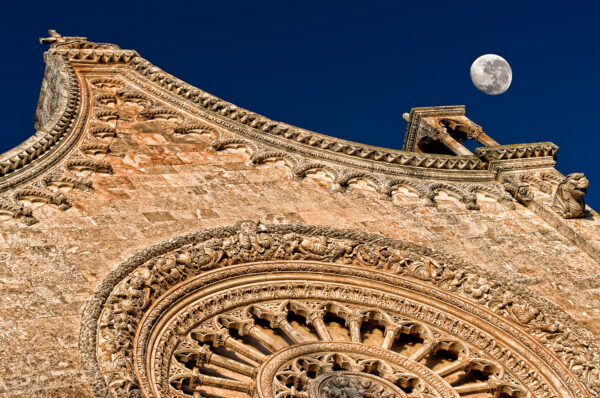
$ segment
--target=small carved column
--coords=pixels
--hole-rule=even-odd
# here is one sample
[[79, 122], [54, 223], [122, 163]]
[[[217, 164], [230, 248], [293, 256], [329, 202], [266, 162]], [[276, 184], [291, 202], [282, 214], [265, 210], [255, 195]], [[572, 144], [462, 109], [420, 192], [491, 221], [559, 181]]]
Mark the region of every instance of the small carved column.
[[254, 369], [250, 366], [214, 353], [211, 350], [209, 346], [205, 344], [202, 346], [197, 346], [194, 353], [196, 358], [196, 367], [200, 368], [206, 364], [210, 364], [222, 367], [226, 369], [246, 375], [251, 377], [254, 373]]
[[453, 387], [458, 394], [462, 395], [487, 392], [498, 391], [503, 384], [499, 381], [492, 377], [488, 381], [466, 384], [461, 386]]
[[307, 315], [306, 320], [308, 325], [313, 325], [317, 333], [321, 340], [326, 341], [333, 341], [325, 325], [324, 319], [324, 315], [325, 311], [322, 309], [318, 309], [318, 310], [311, 312]]
[[480, 143], [485, 146], [499, 146], [500, 144], [494, 140], [482, 131], [475, 139]]
[[500, 144], [490, 137], [484, 132], [483, 131], [480, 126], [476, 125], [473, 123], [475, 126], [473, 130], [468, 134], [469, 139], [474, 139], [481, 144], [485, 146], [499, 146]]
[[464, 361], [459, 360], [452, 362], [445, 366], [437, 370], [436, 371], [436, 372], [439, 376], [444, 377], [452, 373], [463, 370], [464, 369], [469, 365], [469, 361]]
[[400, 330], [400, 326], [395, 324], [389, 324], [387, 325], [386, 326], [384, 336], [384, 340], [382, 344], [382, 348], [388, 350], [391, 348]]
[[237, 340], [230, 337], [229, 332], [226, 328], [222, 328], [215, 331], [211, 330], [202, 330], [198, 329], [190, 331], [193, 337], [204, 344], [210, 342], [215, 348], [224, 347], [239, 353], [253, 360], [260, 362], [266, 357], [264, 354], [252, 347], [246, 345]]
[[210, 386], [228, 390], [232, 391], [236, 391], [248, 394], [252, 391], [252, 387], [253, 387], [251, 382], [244, 382], [236, 380], [230, 379], [226, 379], [218, 377], [205, 375], [198, 372], [196, 367], [196, 371], [192, 375], [191, 381], [193, 385], [200, 386]]
[[350, 329], [350, 333], [351, 341], [357, 343], [361, 343], [361, 330], [360, 330], [363, 319], [363, 315], [361, 311], [356, 309], [348, 310], [345, 315], [346, 325]]
[[416, 351], [410, 355], [410, 359], [416, 362], [420, 361], [422, 359], [429, 354], [430, 351], [434, 350], [438, 341], [434, 339], [433, 339], [428, 338], [423, 341], [423, 346]]
[[259, 341], [260, 343], [273, 352], [275, 352], [285, 347], [282, 344], [276, 341], [264, 332], [256, 327], [253, 319], [244, 319], [244, 323], [242, 327], [238, 329], [239, 336], [243, 336], [247, 335]]
[[436, 138], [440, 141], [449, 149], [457, 155], [467, 156], [471, 156], [474, 154], [462, 145], [450, 135], [444, 126], [441, 131], [437, 134]]
[[283, 331], [294, 343], [298, 344], [304, 342], [305, 340], [290, 324], [287, 320], [288, 311], [284, 309], [280, 310], [280, 311], [273, 313], [273, 317], [270, 322], [271, 328], [277, 328]]

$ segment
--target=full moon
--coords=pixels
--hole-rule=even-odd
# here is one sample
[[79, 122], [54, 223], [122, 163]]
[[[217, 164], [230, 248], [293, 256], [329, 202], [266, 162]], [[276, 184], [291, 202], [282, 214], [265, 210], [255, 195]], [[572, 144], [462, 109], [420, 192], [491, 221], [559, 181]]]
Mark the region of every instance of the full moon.
[[512, 71], [507, 61], [503, 58], [494, 54], [485, 54], [476, 59], [471, 66], [470, 71], [470, 75], [473, 83], [477, 89], [486, 94], [491, 95], [496, 95], [504, 93], [510, 86], [512, 79]]

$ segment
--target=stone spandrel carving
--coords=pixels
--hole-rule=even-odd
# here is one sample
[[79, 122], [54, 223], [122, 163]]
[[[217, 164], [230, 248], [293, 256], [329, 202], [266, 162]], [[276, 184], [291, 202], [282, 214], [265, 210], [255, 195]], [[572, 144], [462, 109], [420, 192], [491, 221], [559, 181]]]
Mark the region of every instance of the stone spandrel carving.
[[564, 218], [576, 218], [585, 217], [586, 214], [584, 196], [589, 186], [589, 182], [583, 173], [573, 173], [564, 178], [559, 184], [556, 190], [552, 206], [553, 210], [555, 211]]
[[[246, 221], [234, 226], [184, 236], [146, 250], [117, 268], [100, 287], [85, 311], [81, 336], [82, 358], [97, 395], [132, 396], [190, 396], [176, 391], [193, 383], [228, 385], [232, 396], [248, 396], [255, 388], [256, 369], [266, 369], [266, 359], [292, 346], [307, 346], [305, 330], [312, 330], [314, 342], [357, 344], [362, 347], [376, 341], [375, 348], [387, 350], [398, 334], [406, 336], [419, 354], [410, 351], [405, 357], [427, 368], [418, 377], [432, 385], [427, 356], [442, 349], [451, 350], [449, 363], [475, 363], [471, 359], [478, 358], [493, 366], [476, 365], [487, 371], [486, 388], [502, 386], [504, 396], [521, 397], [523, 390], [535, 397], [600, 396], [599, 365], [594, 339], [590, 335], [550, 305], [497, 278], [483, 275], [471, 266], [441, 254], [379, 236], [341, 230], [293, 225], [261, 225]], [[218, 361], [229, 373], [224, 382], [212, 373], [195, 373], [185, 366], [189, 361], [180, 355], [182, 367], [169, 362], [178, 352], [201, 362]], [[223, 350], [231, 350], [245, 356], [240, 362]], [[337, 326], [321, 322], [320, 317], [338, 319]], [[262, 350], [248, 343], [248, 339], [261, 344]], [[405, 325], [399, 330], [385, 325]], [[210, 294], [205, 293], [212, 285], [215, 290]], [[351, 350], [350, 355], [363, 355]]]

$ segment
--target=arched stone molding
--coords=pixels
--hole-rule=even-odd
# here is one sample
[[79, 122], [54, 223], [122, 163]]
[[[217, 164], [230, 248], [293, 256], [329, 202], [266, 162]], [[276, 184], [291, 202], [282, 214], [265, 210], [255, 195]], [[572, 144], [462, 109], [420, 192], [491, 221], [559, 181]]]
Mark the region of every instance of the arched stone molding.
[[81, 90], [74, 70], [68, 59], [62, 56], [46, 56], [47, 67], [36, 118], [36, 126], [38, 130], [33, 136], [18, 146], [0, 155], [0, 193], [33, 178], [53, 164], [70, 150], [78, 138], [74, 125], [80, 111]]
[[[240, 221], [237, 225], [184, 235], [143, 250], [114, 269], [97, 289], [84, 312], [80, 344], [83, 363], [97, 396], [188, 396], [196, 384], [238, 392], [238, 396], [269, 397], [274, 388], [300, 391], [296, 380], [304, 380], [303, 389], [337, 388], [359, 382], [401, 396], [453, 396], [470, 391], [485, 396], [522, 397], [600, 397], [598, 346], [593, 337], [557, 308], [515, 284], [439, 252], [373, 234], [301, 225], [266, 225]], [[323, 313], [340, 321], [336, 332], [318, 325], [314, 314]], [[391, 350], [396, 338], [404, 334], [413, 341], [413, 351]], [[446, 371], [430, 363], [439, 352], [449, 353]], [[225, 379], [204, 370], [202, 360], [228, 374]], [[465, 373], [462, 382], [449, 380], [456, 371]], [[309, 329], [317, 338], [307, 341], [301, 335]], [[235, 353], [246, 356], [240, 362], [231, 358]], [[308, 362], [316, 364], [303, 376]], [[266, 351], [256, 351], [255, 343]], [[381, 362], [365, 362], [367, 357]], [[346, 333], [345, 339], [335, 333]]]
[[[377, 192], [382, 199], [390, 199], [389, 182], [397, 178], [424, 182], [449, 184], [468, 210], [477, 210], [479, 206], [469, 190], [462, 195], [461, 183], [488, 185], [488, 192], [502, 190], [498, 180], [500, 171], [547, 168], [553, 166], [557, 147], [550, 143], [542, 143], [487, 147], [477, 156], [452, 156], [401, 151], [360, 144], [331, 137], [272, 120], [229, 103], [181, 81], [158, 68], [131, 50], [122, 50], [116, 45], [90, 42], [80, 37], [63, 37], [54, 32], [51, 37], [41, 41], [52, 46], [45, 56], [49, 75], [44, 84], [56, 83], [56, 87], [45, 90], [56, 95], [41, 96], [38, 126], [44, 125], [33, 137], [18, 147], [0, 156], [0, 192], [28, 183], [43, 174], [56, 171], [57, 165], [72, 152], [78, 142], [82, 143], [75, 157], [60, 167], [67, 173], [63, 178], [86, 178], [92, 173], [112, 173], [110, 163], [92, 158], [108, 153], [110, 140], [117, 134], [116, 126], [120, 119], [119, 106], [135, 104], [142, 108], [137, 116], [138, 120], [160, 120], [174, 123], [174, 135], [206, 134], [212, 137], [214, 150], [244, 148], [254, 163], [259, 164], [268, 159], [281, 159], [290, 167], [293, 178], [302, 179], [313, 170], [320, 170], [334, 181], [330, 184], [334, 190], [343, 191], [351, 180], [346, 176], [361, 175], [361, 183]], [[30, 224], [37, 222], [25, 204], [2, 198], [3, 214]], [[445, 113], [453, 109], [464, 116], [464, 107], [437, 107], [427, 111]], [[419, 196], [430, 205], [434, 204], [435, 191]], [[507, 189], [515, 198], [526, 204], [531, 199]], [[507, 195], [501, 195], [501, 202], [511, 208], [515, 206]], [[86, 117], [94, 120], [88, 126], [82, 126]], [[303, 169], [304, 165], [315, 165], [310, 169]], [[502, 166], [491, 164], [501, 162]]]

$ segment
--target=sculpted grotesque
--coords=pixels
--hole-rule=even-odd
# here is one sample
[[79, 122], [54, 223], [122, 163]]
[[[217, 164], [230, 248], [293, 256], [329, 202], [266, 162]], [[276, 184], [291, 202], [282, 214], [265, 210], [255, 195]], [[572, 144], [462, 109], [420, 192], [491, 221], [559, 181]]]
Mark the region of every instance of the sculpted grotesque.
[[552, 206], [553, 210], [565, 218], [579, 218], [585, 216], [585, 203], [583, 198], [589, 186], [589, 182], [583, 173], [574, 173], [567, 176], [558, 186], [554, 197], [554, 201]]
[[504, 188], [518, 201], [526, 206], [534, 199], [534, 195], [530, 188], [530, 186], [523, 181], [523, 175], [509, 175], [503, 177], [502, 180], [504, 183]]

